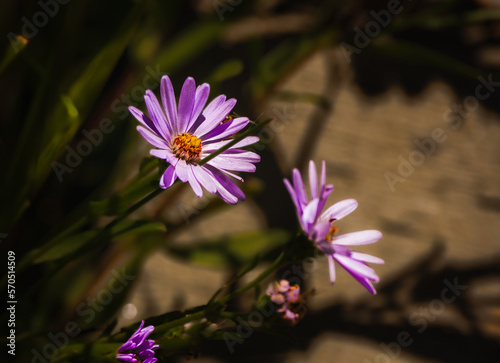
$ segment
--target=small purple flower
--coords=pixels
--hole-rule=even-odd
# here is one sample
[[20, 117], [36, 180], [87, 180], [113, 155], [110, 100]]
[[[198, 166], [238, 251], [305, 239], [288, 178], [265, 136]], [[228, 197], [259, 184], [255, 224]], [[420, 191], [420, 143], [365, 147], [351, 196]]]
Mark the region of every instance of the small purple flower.
[[138, 329], [118, 350], [117, 359], [123, 362], [131, 363], [135, 362], [148, 363], [154, 363], [158, 360], [154, 356], [154, 349], [159, 348], [159, 345], [154, 345], [155, 341], [150, 339], [146, 339], [150, 333], [154, 330], [154, 326], [149, 326], [143, 329], [144, 321], [142, 321]]
[[331, 284], [335, 282], [336, 278], [335, 269], [335, 260], [343, 267], [371, 293], [377, 294], [371, 282], [379, 282], [379, 278], [373, 269], [366, 264], [366, 262], [381, 264], [385, 263], [382, 259], [366, 254], [351, 251], [347, 246], [352, 245], [361, 245], [373, 243], [379, 240], [383, 236], [378, 230], [367, 230], [334, 236], [338, 229], [333, 223], [354, 211], [357, 207], [357, 201], [353, 199], [344, 200], [334, 204], [321, 214], [323, 208], [329, 195], [333, 190], [333, 184], [326, 185], [326, 179], [325, 162], [322, 163], [321, 177], [318, 190], [318, 185], [316, 167], [312, 159], [309, 164], [309, 178], [311, 201], [308, 200], [301, 175], [297, 169], [293, 169], [293, 185], [285, 178], [284, 182], [296, 207], [298, 218], [302, 228], [308, 237], [328, 257]]
[[269, 285], [268, 289], [266, 291], [267, 295], [269, 295], [271, 301], [280, 307], [276, 312], [284, 313], [283, 317], [289, 320], [293, 323], [297, 322], [300, 314], [296, 313], [297, 310], [303, 310], [296, 308], [301, 304], [298, 304], [300, 299], [300, 287], [297, 285], [290, 286], [289, 282], [286, 280], [282, 280], [279, 282], [275, 282]]
[[249, 124], [248, 117], [233, 118], [228, 116], [236, 103], [235, 99], [226, 100], [226, 95], [219, 95], [205, 107], [209, 94], [209, 85], [205, 83], [197, 87], [193, 78], [188, 77], [184, 83], [179, 99], [178, 108], [172, 84], [168, 76], [163, 76], [161, 82], [161, 92], [162, 108], [153, 92], [148, 89], [144, 97], [150, 118], [135, 107], [129, 106], [130, 113], [143, 125], [136, 128], [150, 144], [157, 148], [150, 151], [151, 155], [166, 160], [170, 165], [163, 174], [160, 180], [160, 187], [164, 189], [169, 188], [178, 177], [182, 182], [188, 182], [197, 196], [202, 197], [202, 186], [211, 193], [217, 194], [227, 203], [234, 204], [245, 199], [244, 194], [227, 175], [242, 181], [244, 180], [231, 172], [254, 172], [256, 166], [252, 164], [260, 161], [259, 155], [238, 148], [250, 145], [258, 141], [258, 137], [250, 136], [245, 138], [225, 151], [201, 166], [196, 163], [230, 142], [229, 138]]

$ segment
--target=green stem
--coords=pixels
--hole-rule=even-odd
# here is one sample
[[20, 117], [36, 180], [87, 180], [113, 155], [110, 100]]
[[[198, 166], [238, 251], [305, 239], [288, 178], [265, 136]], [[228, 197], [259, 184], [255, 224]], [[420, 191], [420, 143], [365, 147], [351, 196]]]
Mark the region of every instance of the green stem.
[[279, 267], [283, 261], [285, 254], [283, 251], [274, 262], [265, 270], [260, 274], [253, 280], [246, 285], [238, 289], [232, 293], [222, 298], [217, 302], [223, 304], [232, 299], [240, 295], [244, 292], [252, 288], [257, 285]]

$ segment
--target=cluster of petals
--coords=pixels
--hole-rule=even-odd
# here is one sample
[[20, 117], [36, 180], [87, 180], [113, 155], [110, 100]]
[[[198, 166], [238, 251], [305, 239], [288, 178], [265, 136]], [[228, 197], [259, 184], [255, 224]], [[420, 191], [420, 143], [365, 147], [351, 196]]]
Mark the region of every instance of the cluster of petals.
[[144, 98], [150, 118], [134, 106], [129, 107], [130, 112], [142, 124], [136, 128], [146, 140], [155, 148], [150, 151], [151, 155], [165, 160], [170, 164], [160, 179], [160, 187], [164, 189], [169, 188], [178, 177], [182, 182], [188, 182], [198, 197], [203, 195], [202, 187], [211, 193], [217, 194], [227, 203], [234, 204], [245, 199], [243, 192], [228, 176], [243, 180], [233, 172], [255, 172], [255, 162], [260, 162], [260, 157], [255, 153], [239, 149], [257, 142], [259, 137], [250, 136], [243, 139], [203, 165], [198, 165], [198, 161], [202, 160], [211, 153], [216, 151], [230, 142], [233, 135], [248, 125], [249, 121], [247, 117], [232, 118], [228, 116], [236, 103], [235, 99], [226, 99], [225, 95], [216, 96], [205, 108], [209, 95], [210, 87], [206, 82], [197, 87], [193, 78], [189, 77], [185, 81], [180, 94], [178, 105], [172, 84], [168, 76], [163, 76], [161, 80], [161, 95], [162, 107], [152, 91], [147, 90]]
[[274, 303], [280, 307], [276, 312], [284, 313], [283, 317], [294, 322], [299, 318], [299, 314], [295, 313], [292, 309], [293, 304], [298, 303], [300, 298], [300, 288], [298, 285], [294, 285], [290, 286], [289, 282], [286, 280], [282, 280], [279, 282], [275, 282], [270, 284], [266, 292], [270, 296], [270, 300]]
[[347, 199], [334, 204], [322, 212], [328, 197], [333, 190], [333, 185], [326, 183], [326, 177], [325, 162], [323, 161], [318, 187], [318, 177], [315, 163], [310, 160], [309, 169], [310, 201], [308, 198], [300, 172], [296, 169], [293, 170], [293, 184], [285, 178], [284, 183], [296, 208], [299, 221], [304, 232], [328, 258], [331, 284], [336, 281], [335, 261], [344, 268], [372, 294], [377, 293], [371, 282], [379, 282], [379, 278], [373, 269], [366, 263], [384, 264], [383, 260], [374, 256], [353, 251], [347, 246], [371, 244], [382, 238], [382, 234], [376, 230], [366, 230], [335, 236], [336, 229], [334, 222], [339, 220], [348, 215], [356, 209], [358, 204], [355, 199]]
[[132, 363], [136, 362], [147, 363], [154, 363], [158, 360], [154, 356], [154, 350], [160, 347], [159, 345], [155, 345], [155, 341], [150, 339], [146, 339], [154, 329], [154, 326], [150, 326], [143, 328], [144, 321], [142, 321], [138, 329], [118, 350], [117, 359], [123, 362]]

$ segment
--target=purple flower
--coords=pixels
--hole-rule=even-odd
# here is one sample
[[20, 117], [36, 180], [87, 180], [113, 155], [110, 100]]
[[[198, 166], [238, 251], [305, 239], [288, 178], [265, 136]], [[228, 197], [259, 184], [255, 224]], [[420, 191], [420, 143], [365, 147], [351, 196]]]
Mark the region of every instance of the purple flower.
[[154, 351], [152, 350], [159, 348], [159, 345], [155, 345], [154, 340], [146, 339], [150, 333], [154, 330], [154, 326], [149, 326], [143, 329], [144, 321], [142, 321], [139, 328], [118, 350], [117, 359], [123, 362], [134, 363], [132, 362], [154, 363], [158, 360], [154, 356]]
[[302, 228], [308, 237], [328, 257], [331, 284], [335, 282], [336, 277], [335, 270], [335, 260], [343, 267], [367, 289], [370, 293], [375, 294], [376, 292], [371, 282], [379, 282], [379, 278], [373, 269], [366, 264], [367, 262], [379, 264], [385, 263], [382, 259], [366, 254], [355, 252], [345, 246], [354, 245], [361, 245], [373, 243], [379, 240], [383, 236], [378, 230], [367, 230], [334, 236], [338, 229], [333, 223], [354, 211], [357, 207], [357, 201], [353, 199], [343, 200], [329, 207], [325, 212], [321, 213], [328, 197], [333, 190], [333, 184], [326, 185], [326, 177], [325, 164], [323, 160], [319, 188], [318, 185], [316, 167], [313, 161], [309, 162], [309, 178], [311, 201], [308, 200], [301, 175], [297, 169], [293, 169], [293, 185], [285, 178], [284, 182], [296, 207], [298, 218]]
[[275, 282], [269, 285], [268, 289], [266, 291], [267, 295], [269, 295], [271, 301], [280, 307], [276, 312], [284, 313], [283, 317], [289, 320], [293, 323], [297, 322], [299, 318], [300, 314], [295, 311], [303, 310], [301, 304], [299, 304], [300, 296], [300, 287], [297, 285], [290, 286], [289, 282], [286, 280], [282, 280], [279, 282]]
[[236, 104], [236, 99], [226, 100], [226, 95], [219, 95], [205, 107], [209, 94], [209, 85], [205, 83], [197, 87], [193, 78], [188, 77], [184, 83], [179, 99], [178, 108], [172, 84], [168, 76], [163, 76], [161, 82], [161, 92], [162, 108], [152, 91], [147, 90], [144, 98], [150, 118], [133, 106], [129, 107], [130, 112], [143, 125], [136, 128], [148, 142], [156, 148], [150, 151], [151, 155], [164, 159], [170, 164], [160, 179], [160, 187], [165, 189], [171, 186], [177, 177], [183, 182], [188, 182], [197, 196], [201, 197], [203, 193], [201, 186], [211, 193], [217, 194], [227, 203], [234, 204], [245, 199], [244, 194], [227, 175], [231, 176], [242, 181], [243, 179], [231, 172], [254, 172], [256, 166], [252, 164], [260, 161], [259, 155], [238, 148], [250, 145], [258, 141], [258, 137], [250, 136], [245, 138], [225, 151], [201, 166], [196, 163], [230, 142], [229, 138], [249, 124], [248, 117], [233, 118], [228, 115]]

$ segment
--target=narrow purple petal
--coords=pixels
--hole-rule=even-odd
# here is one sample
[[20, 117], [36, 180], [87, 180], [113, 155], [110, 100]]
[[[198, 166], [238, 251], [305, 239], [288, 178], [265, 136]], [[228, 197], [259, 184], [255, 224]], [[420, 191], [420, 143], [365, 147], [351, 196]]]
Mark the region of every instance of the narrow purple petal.
[[208, 99], [209, 94], [210, 90], [210, 86], [206, 83], [205, 83], [197, 87], [195, 94], [195, 100], [192, 113], [190, 119], [189, 123], [186, 130], [192, 132], [191, 128], [192, 128], [195, 122], [200, 115]]
[[165, 149], [170, 148], [169, 147], [166, 141], [149, 131], [145, 128], [141, 126], [137, 126], [136, 128], [138, 131], [144, 138], [149, 143], [155, 147], [162, 149]]
[[285, 186], [287, 189], [289, 193], [293, 203], [295, 204], [297, 211], [299, 219], [300, 221], [300, 216], [302, 213], [302, 207], [300, 206], [296, 192], [292, 185], [287, 179], [283, 179]]
[[226, 158], [237, 159], [243, 161], [254, 163], [260, 162], [261, 159], [259, 155], [253, 152], [248, 151], [244, 150], [232, 149], [230, 149], [225, 151], [217, 157], [222, 157]]
[[[224, 141], [216, 142], [214, 143], [210, 142], [203, 144], [203, 153], [210, 153], [224, 146], [228, 143], [232, 141], [233, 140], [226, 140]], [[259, 141], [259, 138], [255, 136], [250, 136], [243, 139], [231, 147], [229, 150], [233, 150], [238, 148], [247, 146], [255, 143]]]
[[374, 230], [366, 230], [344, 234], [333, 238], [333, 244], [344, 245], [348, 246], [351, 245], [361, 245], [370, 244], [375, 242], [382, 238], [381, 232]]
[[336, 280], [335, 264], [334, 259], [332, 255], [327, 255], [328, 260], [329, 264], [329, 270], [330, 280], [332, 284], [334, 284]]
[[150, 152], [151, 155], [161, 159], [170, 160], [172, 160], [171, 159], [173, 155], [171, 151], [169, 150], [164, 150], [166, 149], [161, 150], [155, 149], [151, 149]]
[[156, 128], [161, 136], [166, 140], [170, 141], [172, 132], [171, 127], [168, 122], [156, 97], [152, 91], [147, 90], [144, 99], [149, 113]]
[[134, 117], [150, 131], [155, 134], [159, 135], [159, 132], [151, 119], [143, 113], [143, 112], [132, 106], [129, 106], [129, 110]]
[[242, 118], [237, 118], [219, 125], [209, 132], [204, 135], [201, 139], [202, 141], [207, 142], [220, 140], [232, 136], [236, 133], [242, 129], [249, 123], [249, 119], [245, 117], [240, 117]]
[[317, 174], [315, 163], [311, 160], [309, 163], [309, 181], [311, 193], [311, 198], [318, 198]]
[[329, 221], [335, 220], [339, 220], [346, 216], [352, 212], [357, 208], [358, 204], [356, 200], [352, 199], [347, 199], [334, 204], [330, 207], [321, 215], [321, 219], [325, 219]]
[[356, 252], [352, 252], [350, 257], [356, 260], [371, 263], [379, 264], [383, 264], [386, 262], [385, 261], [377, 257], [367, 254]]
[[[325, 189], [326, 183], [326, 164], [324, 160], [322, 162], [321, 176], [320, 179], [321, 193], [322, 195]], [[333, 185], [332, 188], [333, 190]]]
[[293, 169], [293, 181], [299, 203], [302, 205], [306, 205], [307, 204], [307, 200], [301, 174], [300, 173], [298, 169]]
[[193, 166], [188, 164], [187, 168], [188, 176], [188, 181], [192, 188], [194, 192], [198, 197], [202, 197], [203, 193], [203, 191], [200, 184], [195, 175], [193, 171]]
[[179, 99], [179, 105], [177, 119], [177, 128], [178, 132], [187, 132], [188, 126], [190, 123], [194, 105], [196, 88], [195, 82], [192, 77], [188, 77], [184, 83], [181, 92]]
[[334, 254], [333, 256], [337, 261], [337, 262], [354, 276], [361, 276], [375, 282], [380, 281], [374, 270], [370, 267], [362, 262], [354, 260], [352, 258], [342, 255]]
[[310, 226], [314, 224], [317, 212], [318, 202], [319, 204], [319, 199], [315, 198], [309, 203], [307, 205], [304, 209], [304, 211], [302, 217], [302, 223], [304, 230], [308, 233], [310, 229]]
[[162, 189], [166, 189], [170, 187], [175, 181], [177, 177], [174, 166], [170, 165], [163, 174], [160, 180], [160, 186]]
[[244, 193], [238, 188], [234, 182], [233, 182], [219, 170], [207, 164], [206, 167], [214, 176], [217, 187], [217, 194], [226, 202], [230, 204], [235, 204], [239, 201], [245, 200]]
[[248, 162], [230, 158], [228, 157], [223, 157], [220, 154], [219, 156], [209, 161], [208, 164], [220, 169], [225, 169], [235, 171], [250, 172], [254, 172], [256, 168], [254, 164], [248, 163]]
[[176, 99], [172, 84], [168, 76], [163, 76], [161, 80], [161, 95], [163, 106], [165, 110], [167, 120], [173, 133], [178, 134], [177, 123], [177, 110]]

